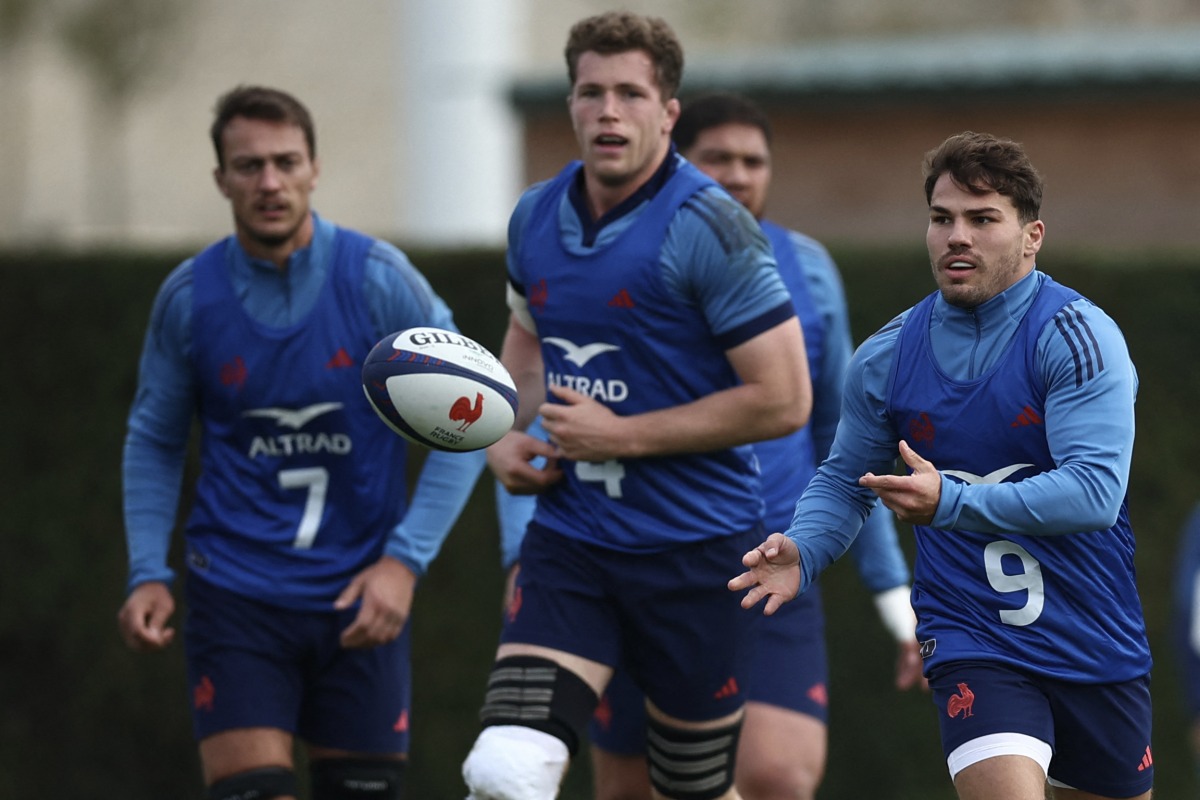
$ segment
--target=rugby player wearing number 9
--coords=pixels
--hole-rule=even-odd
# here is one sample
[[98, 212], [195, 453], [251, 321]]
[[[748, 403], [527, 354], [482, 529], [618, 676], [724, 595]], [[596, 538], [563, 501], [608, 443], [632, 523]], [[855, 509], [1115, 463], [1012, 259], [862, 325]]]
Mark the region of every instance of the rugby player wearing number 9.
[[376, 344], [364, 361], [362, 372], [363, 389], [372, 407], [390, 429], [408, 440], [435, 449], [465, 452], [487, 447], [503, 437], [512, 427], [517, 409], [517, 389], [507, 370], [491, 352], [473, 340], [458, 333], [434, 327], [416, 327], [393, 333]]

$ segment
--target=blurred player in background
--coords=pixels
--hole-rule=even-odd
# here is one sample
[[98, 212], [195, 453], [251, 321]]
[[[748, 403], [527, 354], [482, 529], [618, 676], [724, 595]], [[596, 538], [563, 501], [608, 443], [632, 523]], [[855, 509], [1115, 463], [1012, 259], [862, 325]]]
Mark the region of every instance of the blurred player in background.
[[[654, 791], [662, 798], [736, 798], [733, 771], [744, 700], [743, 622], [725, 600], [718, 570], [761, 530], [762, 505], [753, 453], [747, 443], [791, 433], [807, 422], [812, 398], [801, 329], [765, 237], [747, 210], [675, 152], [669, 134], [678, 114], [683, 51], [666, 22], [625, 12], [610, 12], [575, 24], [565, 50], [571, 83], [568, 106], [583, 159], [522, 195], [509, 225], [510, 318], [502, 355], [521, 392], [519, 428], [488, 450], [489, 466], [510, 491], [541, 494], [520, 550], [520, 567], [481, 715], [484, 727], [463, 767], [473, 800], [551, 800], [616, 664], [624, 664], [647, 693]], [[540, 412], [549, 442], [521, 431]], [[538, 456], [551, 459], [540, 469], [529, 462]]]
[[1189, 724], [1190, 749], [1193, 755], [1195, 773], [1200, 781], [1200, 504], [1192, 510], [1181, 531], [1173, 595], [1173, 640], [1180, 669], [1180, 678], [1184, 693]]
[[483, 467], [483, 454], [428, 453], [410, 506], [407, 501], [406, 448], [376, 417], [361, 391], [361, 363], [376, 341], [397, 330], [421, 324], [454, 329], [451, 312], [400, 250], [320, 218], [309, 206], [319, 173], [313, 124], [307, 108], [289, 94], [267, 87], [238, 87], [220, 98], [211, 128], [217, 187], [230, 203], [236, 232], [178, 266], [166, 279], [155, 300], [141, 358], [137, 393], [130, 413], [123, 468], [130, 591], [118, 617], [121, 636], [134, 651], [158, 651], [173, 642], [173, 572], [167, 564], [191, 424], [199, 418], [201, 471], [185, 534], [187, 562], [185, 644], [193, 717], [208, 798], [242, 800], [295, 797], [294, 736], [306, 742], [314, 799], [401, 798], [410, 709], [409, 616], [415, 583], [437, 552]]
[[[937, 291], [893, 320], [858, 348], [848, 371], [843, 412], [831, 452], [803, 494], [790, 527], [744, 555], [746, 571], [729, 582], [748, 608], [764, 600], [767, 615], [806, 588], [849, 545], [877, 498], [913, 527], [917, 545], [913, 594], [925, 671], [939, 716], [948, 769], [962, 800], [1042, 800], [1048, 781], [1057, 799], [1149, 798], [1152, 785], [1150, 655], [1133, 566], [1135, 545], [1126, 500], [1134, 438], [1134, 406], [1138, 382], [1121, 330], [1100, 308], [1035, 267], [1046, 229], [1039, 215], [1043, 181], [1019, 143], [970, 131], [950, 137], [925, 156], [925, 191], [930, 213], [926, 239]], [[909, 470], [904, 476], [892, 474], [898, 452]]]

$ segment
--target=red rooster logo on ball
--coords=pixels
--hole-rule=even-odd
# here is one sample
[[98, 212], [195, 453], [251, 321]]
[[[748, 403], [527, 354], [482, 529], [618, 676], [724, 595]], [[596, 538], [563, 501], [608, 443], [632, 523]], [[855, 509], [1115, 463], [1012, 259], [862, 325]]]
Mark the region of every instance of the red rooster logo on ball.
[[468, 397], [460, 397], [452, 405], [449, 412], [449, 420], [461, 423], [456, 430], [465, 431], [473, 423], [479, 419], [483, 411], [483, 397], [481, 393], [477, 393], [473, 406]]

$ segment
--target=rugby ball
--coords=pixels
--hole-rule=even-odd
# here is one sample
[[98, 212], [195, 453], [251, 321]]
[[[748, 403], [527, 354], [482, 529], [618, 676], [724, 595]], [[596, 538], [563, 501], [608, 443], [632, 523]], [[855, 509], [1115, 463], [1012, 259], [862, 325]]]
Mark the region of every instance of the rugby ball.
[[377, 414], [390, 429], [409, 441], [432, 448], [450, 451], [473, 451], [489, 446], [506, 434], [514, 423], [517, 406], [517, 391], [511, 376], [497, 358], [483, 346], [459, 333], [434, 327], [415, 327], [391, 334], [376, 344], [365, 359], [362, 370], [362, 382], [366, 397]]

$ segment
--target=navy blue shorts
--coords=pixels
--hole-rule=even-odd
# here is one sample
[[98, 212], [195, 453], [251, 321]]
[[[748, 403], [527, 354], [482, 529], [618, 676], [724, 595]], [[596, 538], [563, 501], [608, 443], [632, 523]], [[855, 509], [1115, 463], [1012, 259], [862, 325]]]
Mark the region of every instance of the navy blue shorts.
[[762, 528], [653, 553], [630, 554], [578, 541], [531, 523], [522, 544], [516, 594], [505, 619], [501, 642], [537, 645], [557, 649], [614, 667], [624, 664], [652, 702], [666, 714], [686, 721], [707, 721], [737, 712], [743, 704], [746, 677], [743, 646], [748, 619], [737, 594], [726, 589], [729, 578], [741, 570], [741, 556], [763, 540]]
[[[751, 638], [747, 645], [748, 665], [745, 699], [795, 711], [828, 723], [828, 665], [820, 587], [815, 585], [802, 595], [784, 605], [772, 616], [763, 616], [758, 609], [747, 613], [747, 623], [751, 630]], [[643, 694], [625, 670], [618, 667], [589, 725], [589, 735], [594, 745], [608, 752], [624, 755], [642, 755], [645, 751], [645, 731], [646, 719]]]
[[358, 608], [326, 612], [296, 611], [262, 603], [222, 589], [189, 575], [186, 582], [187, 613], [184, 636], [194, 731], [197, 740], [234, 728], [267, 727], [285, 730], [311, 744], [362, 753], [399, 754], [408, 752], [410, 695], [410, 624], [395, 641], [370, 649], [344, 649], [339, 644], [340, 633], [353, 621]]
[[992, 734], [1020, 733], [1047, 743], [1053, 749], [1047, 777], [1070, 787], [1106, 797], [1133, 797], [1151, 790], [1153, 782], [1153, 762], [1150, 750], [1151, 728], [1151, 702], [1148, 675], [1131, 681], [1109, 684], [1080, 684], [1045, 678], [1000, 663], [950, 662], [936, 669], [929, 677], [932, 699], [938, 710], [944, 752], [948, 758], [955, 749], [972, 740]]

